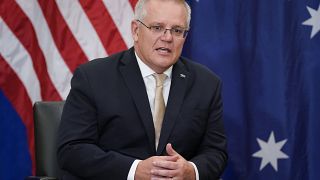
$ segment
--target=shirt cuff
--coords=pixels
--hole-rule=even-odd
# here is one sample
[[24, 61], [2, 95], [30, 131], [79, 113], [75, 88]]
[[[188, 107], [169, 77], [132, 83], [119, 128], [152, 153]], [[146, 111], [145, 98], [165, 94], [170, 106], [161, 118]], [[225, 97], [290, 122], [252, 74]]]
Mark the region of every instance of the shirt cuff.
[[189, 161], [189, 163], [193, 165], [195, 172], [196, 180], [199, 180], [199, 173], [197, 167], [193, 162]]
[[138, 165], [138, 163], [142, 160], [135, 160], [132, 164], [127, 177], [127, 180], [134, 180], [136, 169]]

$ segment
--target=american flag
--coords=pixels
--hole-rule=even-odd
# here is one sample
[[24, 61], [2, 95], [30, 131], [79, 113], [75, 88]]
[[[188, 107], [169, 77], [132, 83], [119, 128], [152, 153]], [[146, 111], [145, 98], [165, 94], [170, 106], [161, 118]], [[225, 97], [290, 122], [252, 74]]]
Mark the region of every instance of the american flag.
[[32, 106], [35, 101], [57, 101], [65, 99], [70, 89], [70, 80], [75, 69], [78, 65], [99, 57], [104, 57], [128, 48], [133, 45], [131, 34], [130, 23], [134, 16], [134, 6], [138, 0], [55, 0], [15, 0], [0, 0], [0, 94], [1, 142], [2, 146], [0, 152], [1, 161], [0, 179], [21, 179], [35, 171], [34, 140]]

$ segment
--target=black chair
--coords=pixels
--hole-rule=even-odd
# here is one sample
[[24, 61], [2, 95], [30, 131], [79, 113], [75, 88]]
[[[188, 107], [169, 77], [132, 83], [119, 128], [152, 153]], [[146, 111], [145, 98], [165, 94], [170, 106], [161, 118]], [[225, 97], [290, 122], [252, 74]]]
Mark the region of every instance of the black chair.
[[36, 102], [33, 107], [34, 115], [35, 144], [36, 168], [36, 176], [30, 176], [25, 179], [30, 180], [51, 180], [60, 178], [61, 171], [57, 163], [57, 158], [56, 154], [57, 150], [56, 143], [56, 139], [58, 127], [61, 119], [61, 116], [64, 104], [64, 101], [51, 102], [47, 101], [48, 102], [42, 101], [44, 102]]

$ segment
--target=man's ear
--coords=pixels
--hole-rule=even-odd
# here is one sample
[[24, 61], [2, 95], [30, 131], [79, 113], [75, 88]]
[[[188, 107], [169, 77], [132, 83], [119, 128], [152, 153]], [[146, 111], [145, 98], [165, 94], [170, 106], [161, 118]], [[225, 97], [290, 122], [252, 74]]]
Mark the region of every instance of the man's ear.
[[135, 20], [134, 19], [131, 23], [131, 30], [133, 39], [135, 42], [138, 41], [138, 30], [139, 30], [137, 21]]

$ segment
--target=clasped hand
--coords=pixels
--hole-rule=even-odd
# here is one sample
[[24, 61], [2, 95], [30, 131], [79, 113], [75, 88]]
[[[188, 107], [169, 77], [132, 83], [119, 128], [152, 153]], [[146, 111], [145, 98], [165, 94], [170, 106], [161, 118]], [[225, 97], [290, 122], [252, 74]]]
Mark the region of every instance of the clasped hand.
[[153, 156], [149, 158], [139, 162], [139, 163], [136, 170], [135, 176], [135, 180], [167, 180], [171, 179], [178, 180], [195, 180], [195, 174], [194, 167], [173, 149], [171, 144], [169, 143], [166, 147], [167, 156]]

